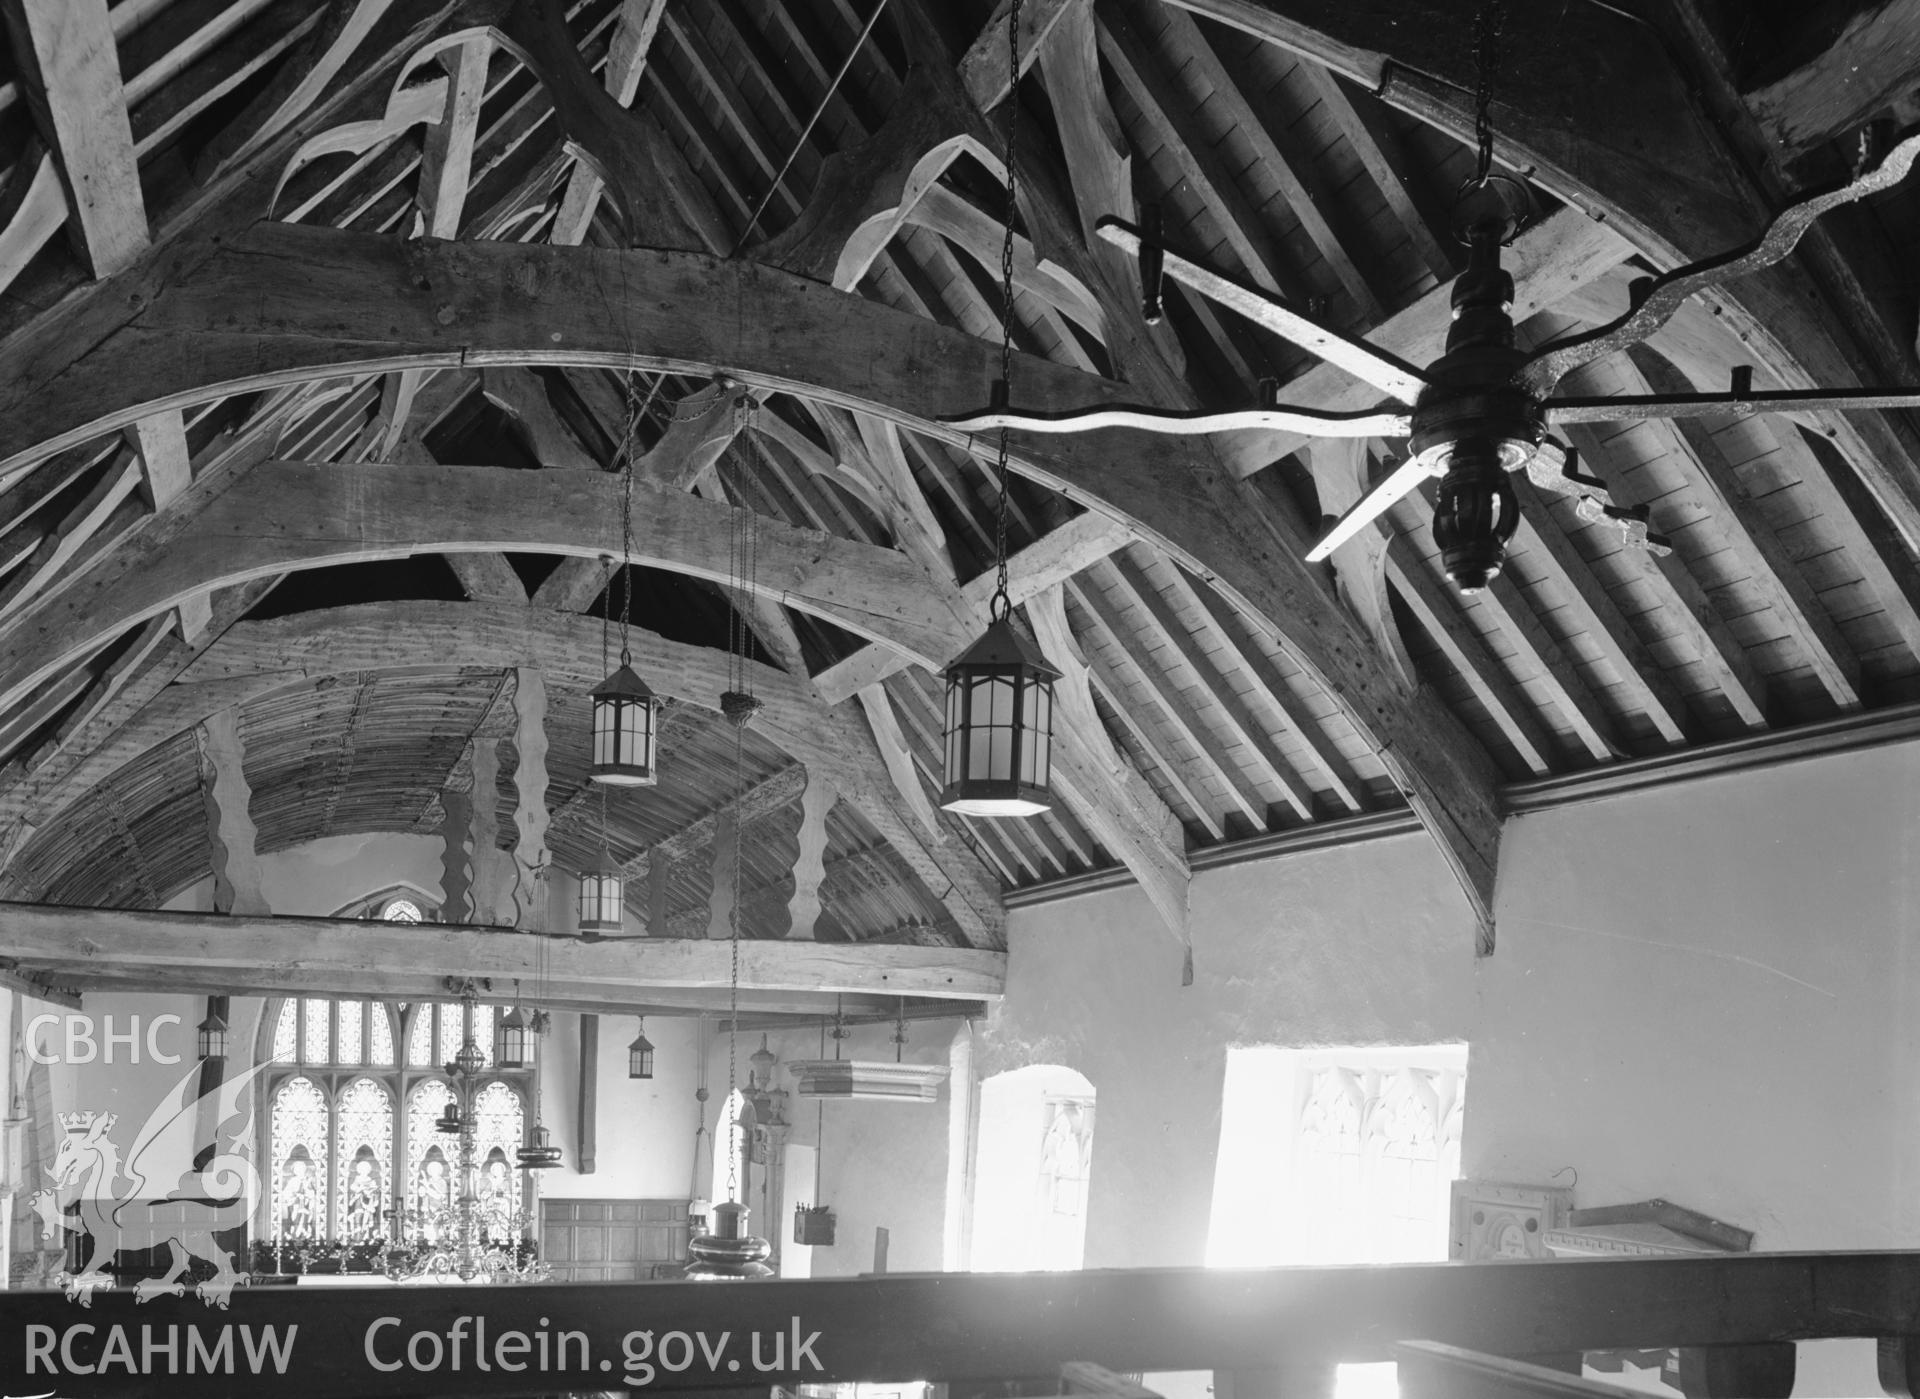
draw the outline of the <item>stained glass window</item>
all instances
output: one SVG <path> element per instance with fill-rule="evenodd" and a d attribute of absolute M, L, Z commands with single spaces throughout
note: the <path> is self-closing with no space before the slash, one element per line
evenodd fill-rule
<path fill-rule="evenodd" d="M 271 1112 L 271 1236 L 290 1243 L 320 1238 L 324 1227 L 324 1166 L 327 1156 L 327 1106 L 319 1087 L 305 1075 L 289 1079 L 274 1095 Z"/>
<path fill-rule="evenodd" d="M 364 1062 L 362 1055 L 363 1047 L 362 1031 L 364 1003 L 357 1001 L 342 1001 L 336 1003 L 337 1023 L 337 1062 L 344 1064 L 356 1064 Z"/>
<path fill-rule="evenodd" d="M 439 1063 L 444 1064 L 453 1061 L 461 1047 L 464 1038 L 461 1008 L 458 1004 L 442 1004 L 435 1007 L 438 1029 Z"/>
<path fill-rule="evenodd" d="M 390 1012 L 386 1006 L 377 1004 L 370 1007 L 369 1015 L 371 1038 L 370 1062 L 377 1066 L 393 1066 L 395 1061 Z"/>
<path fill-rule="evenodd" d="M 451 1089 L 445 1081 L 433 1078 L 419 1083 L 408 1097 L 407 1115 L 409 1236 L 437 1243 L 445 1237 L 449 1214 L 455 1202 L 454 1176 L 457 1164 L 456 1138 L 439 1132 L 434 1123 L 454 1097 Z"/>
<path fill-rule="evenodd" d="M 404 1041 L 409 1070 L 435 1069 L 456 1055 L 466 1035 L 465 1008 L 460 1002 L 393 1004 L 376 1001 L 289 997 L 272 1012 L 272 1061 L 297 1067 L 279 1072 L 267 1085 L 271 1170 L 262 1236 L 288 1243 L 338 1241 L 360 1245 L 384 1238 L 431 1241 L 442 1237 L 461 1193 L 458 1135 L 440 1132 L 435 1124 L 456 1094 L 445 1078 L 401 1071 L 395 1064 L 397 1046 Z M 504 1241 L 516 1228 L 527 1188 L 515 1158 L 525 1139 L 525 1112 L 516 1074 L 482 1082 L 474 1090 L 475 1153 L 472 1186 L 486 1231 Z M 497 1007 L 475 1010 L 477 1044 L 490 1067 Z"/>
<path fill-rule="evenodd" d="M 408 1046 L 408 1066 L 413 1067 L 432 1067 L 434 1063 L 433 1056 L 433 1006 L 423 1003 L 413 1007 Z"/>
<path fill-rule="evenodd" d="M 303 1049 L 304 1062 L 321 1064 L 329 1062 L 331 1055 L 329 1003 L 325 999 L 312 998 L 305 1002 Z"/>
<path fill-rule="evenodd" d="M 513 1167 L 514 1154 L 524 1140 L 524 1118 L 520 1097 L 507 1083 L 497 1080 L 484 1086 L 475 1097 L 475 1157 L 481 1168 L 480 1196 L 483 1222 L 497 1217 L 505 1223 L 520 1209 L 521 1176 Z"/>
<path fill-rule="evenodd" d="M 420 907 L 412 900 L 405 898 L 395 898 L 386 904 L 381 913 L 382 920 L 400 923 L 416 924 L 422 922 L 422 913 Z"/>
<path fill-rule="evenodd" d="M 367 1243 L 385 1234 L 383 1223 L 391 1169 L 394 1124 L 391 1092 L 375 1080 L 363 1077 L 354 1080 L 341 1094 L 335 1109 L 336 1210 L 339 1237 L 350 1243 Z"/>

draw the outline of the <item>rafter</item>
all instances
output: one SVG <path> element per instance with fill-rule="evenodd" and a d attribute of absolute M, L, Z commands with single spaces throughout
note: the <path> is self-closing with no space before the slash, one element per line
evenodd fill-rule
<path fill-rule="evenodd" d="M 1369 93 L 1357 90 L 1317 63 L 1304 63 L 1296 68 L 1346 136 L 1432 276 L 1443 283 L 1453 276 L 1461 254 L 1451 231 L 1451 218 L 1434 191 L 1428 188 L 1410 162 L 1398 132 L 1390 126 L 1385 108 Z"/>
<path fill-rule="evenodd" d="M 1186 183 L 1207 208 L 1214 225 L 1247 277 L 1268 291 L 1305 305 L 1312 291 L 1282 255 L 1274 237 L 1211 142 L 1193 128 L 1186 101 L 1174 89 L 1156 57 L 1119 8 L 1101 4 L 1097 32 L 1102 53 L 1179 168 Z"/>
<path fill-rule="evenodd" d="M 1503 253 L 1503 267 L 1516 283 L 1512 314 L 1516 324 L 1542 309 L 1561 302 L 1573 292 L 1626 261 L 1634 251 L 1617 232 L 1574 209 L 1562 209 L 1522 232 Z M 1452 318 L 1451 286 L 1442 284 L 1400 310 L 1366 334 L 1365 339 L 1415 365 L 1429 363 L 1441 354 Z M 1313 406 L 1328 411 L 1355 411 L 1377 405 L 1380 392 L 1334 366 L 1323 362 L 1281 385 L 1279 395 L 1281 402 Z M 1220 447 L 1224 458 L 1239 475 L 1249 475 L 1312 440 L 1298 434 L 1279 432 L 1269 434 L 1225 433 Z"/>
<path fill-rule="evenodd" d="M 1524 65 L 1503 82 L 1502 159 L 1528 171 L 1532 180 L 1601 216 L 1657 265 L 1677 267 L 1748 243 L 1772 209 L 1756 180 L 1690 88 L 1690 76 L 1672 61 L 1659 28 L 1609 6 L 1585 5 L 1568 11 L 1532 5 L 1515 11 L 1503 41 L 1519 52 L 1578 51 L 1608 77 L 1608 120 L 1592 121 L 1591 92 L 1550 65 Z M 1344 0 L 1295 0 L 1283 12 L 1254 0 L 1170 0 L 1187 9 L 1314 59 L 1398 107 L 1466 141 L 1473 140 L 1473 32 L 1440 0 L 1408 0 L 1390 7 L 1353 5 Z M 1792 389 L 1851 387 L 1869 377 L 1912 378 L 1913 357 L 1889 338 L 1857 286 L 1840 288 L 1854 303 L 1843 312 L 1818 294 L 1794 265 L 1784 264 L 1714 288 L 1702 298 L 1752 350 L 1757 362 Z M 1913 550 L 1920 550 L 1920 436 L 1897 415 L 1841 414 L 1831 418 L 1833 438 Z M 1850 283 L 1854 276 L 1817 230 L 1805 251 L 1824 276 Z"/>
<path fill-rule="evenodd" d="M 684 372 L 724 364 L 744 382 L 866 410 L 960 447 L 968 440 L 935 420 L 976 407 L 981 385 L 992 380 L 992 345 L 768 269 L 663 254 L 491 244 L 402 247 L 346 234 L 264 226 L 189 257 L 132 328 L 125 307 L 83 300 L 0 349 L 0 384 L 0 452 L 40 457 L 157 401 L 185 402 L 250 386 L 412 363 L 562 362 L 628 365 L 634 344 L 649 345 L 643 366 Z M 1015 468 L 1133 526 L 1161 548 L 1238 596 L 1304 668 L 1331 691 L 1386 760 L 1485 918 L 1499 826 L 1490 761 L 1430 696 L 1408 696 L 1304 564 L 1304 527 L 1277 517 L 1209 456 L 1131 435 L 1015 442 Z M 1040 361 L 1024 361 L 1020 381 L 1033 404 L 1112 402 L 1130 390 Z M 353 317 L 359 307 L 378 318 L 380 344 L 279 334 L 273 328 Z M 80 363 L 54 352 L 69 318 L 93 324 L 95 348 Z M 197 298 L 216 294 L 227 318 L 215 328 L 176 319 Z M 560 552 L 605 551 L 573 529 Z M 283 257 L 299 256 L 306 275 L 294 280 L 276 272 Z M 624 283 L 629 295 L 610 301 L 592 289 Z M 530 333 L 523 307 L 540 305 L 539 334 Z M 857 357 L 819 355 L 824 343 L 857 350 Z M 752 303 L 753 315 L 716 314 L 716 308 Z M 557 473 L 514 473 L 544 483 Z M 783 533 L 766 525 L 762 543 Z"/>
<path fill-rule="evenodd" d="M 1065 763 L 1056 758 L 1055 779 L 1073 797 L 1091 832 L 1134 873 L 1172 935 L 1185 946 L 1191 947 L 1189 887 L 1191 875 L 1178 822 L 1146 781 L 1119 753 L 1101 722 L 1091 696 L 1088 661 L 1072 631 L 1064 606 L 1064 586 L 1056 585 L 1035 596 L 1026 607 L 1038 641 L 1049 661 L 1063 673 L 1056 687 L 1056 701 L 1069 726 L 1084 736 L 1085 756 L 1065 752 Z"/>
<path fill-rule="evenodd" d="M 602 76 L 607 93 L 622 107 L 632 106 L 666 6 L 666 0 L 622 0 L 616 28 L 609 44 L 608 57 Z M 591 223 L 603 189 L 602 177 L 585 161 L 576 161 L 569 174 L 550 240 L 563 245 L 581 243 Z"/>
<path fill-rule="evenodd" d="M 1228 719 L 1230 730 L 1250 757 L 1252 766 L 1281 791 L 1287 804 L 1301 820 L 1314 820 L 1313 794 L 1296 773 L 1271 749 L 1269 733 L 1219 668 L 1219 660 L 1208 656 L 1195 638 L 1194 631 L 1144 572 L 1125 555 L 1116 555 L 1107 565 L 1144 609 L 1154 629 L 1201 682 L 1202 692 L 1214 695 Z"/>
<path fill-rule="evenodd" d="M 1275 182 L 1291 213 L 1357 306 L 1362 321 L 1371 325 L 1384 317 L 1384 308 L 1329 220 L 1328 212 L 1336 203 L 1309 162 L 1292 159 L 1192 19 L 1175 6 L 1165 11 L 1167 29 L 1162 42 L 1170 44 L 1175 62 L 1188 65 L 1212 91 L 1212 100 L 1221 104 L 1224 115 L 1251 146 L 1265 174 Z"/>
<path fill-rule="evenodd" d="M 1753 584 L 1810 663 L 1817 678 L 1841 711 L 1860 707 L 1860 661 L 1801 572 L 1797 560 L 1755 509 L 1705 423 L 1690 419 L 1651 420 L 1648 426 L 1668 452 L 1687 468 L 1690 478 L 1702 492 L 1700 504 L 1753 578 Z M 1690 392 L 1688 380 L 1643 348 L 1594 367 L 1586 385 L 1601 375 L 1613 378 L 1612 391 L 1631 393 Z"/>
<path fill-rule="evenodd" d="M 1456 595 L 1421 562 L 1408 561 L 1405 541 L 1394 541 L 1386 556 L 1386 576 L 1403 602 L 1491 718 L 1530 774 L 1543 777 L 1553 769 L 1556 747 L 1536 717 L 1532 704 L 1520 694 L 1488 649 L 1484 639 L 1462 613 Z"/>
<path fill-rule="evenodd" d="M 1339 597 L 1360 618 L 1408 686 L 1418 683 L 1386 598 L 1385 559 L 1389 539 L 1377 521 L 1337 548 L 1331 558 Z M 1324 514 L 1339 518 L 1360 501 L 1371 484 L 1372 453 L 1367 439 L 1330 439 L 1314 443 L 1309 454 L 1320 509 Z"/>
<path fill-rule="evenodd" d="M 147 248 L 148 227 L 117 53 L 105 0 L 7 0 L 6 15 L 34 107 L 63 176 L 74 221 L 76 251 L 86 258 L 96 277 L 107 277 L 129 266 Z"/>
<path fill-rule="evenodd" d="M 801 796 L 808 786 L 808 768 L 796 761 L 743 791 L 728 796 L 724 801 L 669 836 L 641 850 L 623 863 L 623 874 L 628 878 L 637 878 L 652 860 L 661 859 L 670 863 L 688 858 L 714 843 L 721 812 L 730 812 L 743 829 L 770 817 Z"/>
<path fill-rule="evenodd" d="M 1888 620 L 1910 652 L 1920 657 L 1920 600 L 1899 580 L 1910 568 L 1908 546 L 1878 526 L 1882 510 L 1859 500 L 1868 488 L 1857 476 L 1845 486 L 1837 485 L 1829 468 L 1818 461 L 1800 426 L 1792 419 L 1754 419 L 1742 425 L 1741 431 L 1763 444 L 1772 444 L 1791 465 L 1790 471 L 1812 506 L 1846 541 L 1847 555 L 1885 607 Z M 1746 358 L 1746 349 L 1707 308 L 1686 307 L 1644 346 L 1677 367 L 1693 389 L 1723 383 L 1727 366 Z M 1628 308 L 1630 274 L 1624 268 L 1565 297 L 1558 309 L 1595 324 L 1610 320 Z"/>
<path fill-rule="evenodd" d="M 1200 754 L 1228 801 L 1256 831 L 1265 831 L 1271 823 L 1267 800 L 1173 677 L 1167 673 L 1152 651 L 1127 645 L 1125 639 L 1134 633 L 1096 579 L 1068 585 L 1068 594 L 1105 629 L 1107 647 L 1118 659 L 1123 671 L 1130 672 L 1166 717 L 1176 735 Z M 1311 801 L 1300 789 L 1289 784 L 1283 790 L 1299 815 L 1311 815 Z"/>

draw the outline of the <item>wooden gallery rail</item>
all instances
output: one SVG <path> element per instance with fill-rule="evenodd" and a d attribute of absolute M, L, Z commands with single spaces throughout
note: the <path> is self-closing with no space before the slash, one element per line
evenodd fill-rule
<path fill-rule="evenodd" d="M 804 1382 L 945 1380 L 954 1395 L 1048 1391 L 1066 1380 L 1074 1390 L 1139 1391 L 1096 1382 L 1101 1371 L 1214 1370 L 1220 1399 L 1280 1399 L 1329 1393 L 1336 1362 L 1400 1358 L 1408 1395 L 1619 1394 L 1559 1371 L 1578 1351 L 1682 1347 L 1689 1393 L 1755 1396 L 1790 1393 L 1795 1341 L 1829 1337 L 1877 1338 L 1887 1392 L 1914 1394 L 1920 1361 L 1920 1253 L 1883 1252 L 1244 1270 L 1149 1270 L 1021 1275 L 917 1275 L 810 1282 L 580 1284 L 488 1287 L 242 1288 L 218 1311 L 191 1294 L 138 1304 L 130 1291 L 98 1291 L 85 1309 L 55 1292 L 12 1292 L 0 1308 L 0 1383 L 6 1394 L 275 1396 L 502 1395 L 634 1389 L 757 1391 Z"/>

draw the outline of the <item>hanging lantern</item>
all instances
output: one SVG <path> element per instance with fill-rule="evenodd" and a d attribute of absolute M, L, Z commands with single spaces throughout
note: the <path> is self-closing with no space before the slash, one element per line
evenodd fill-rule
<path fill-rule="evenodd" d="M 435 1128 L 443 1134 L 456 1135 L 462 1130 L 462 1117 L 460 1109 L 457 1104 L 449 1102 L 434 1123 Z"/>
<path fill-rule="evenodd" d="M 635 1080 L 653 1078 L 654 1046 L 644 1035 L 644 1018 L 639 1021 L 639 1032 L 629 1046 L 629 1078 Z"/>
<path fill-rule="evenodd" d="M 225 1019 L 210 1006 L 208 1015 L 197 1027 L 196 1045 L 198 1057 L 202 1060 L 226 1057 L 228 1050 L 229 1027 Z"/>
<path fill-rule="evenodd" d="M 562 1149 L 551 1143 L 548 1130 L 542 1125 L 535 1125 L 530 1142 L 517 1150 L 516 1157 L 517 1163 L 522 1170 L 537 1170 L 553 1168 L 562 1164 Z"/>
<path fill-rule="evenodd" d="M 1061 674 L 1009 623 L 1010 607 L 1003 593 L 995 597 L 993 619 L 983 636 L 946 668 L 945 784 L 941 797 L 941 807 L 961 815 L 979 817 L 1031 816 L 1049 810 L 1052 800 L 1049 790 L 1054 682 Z"/>
<path fill-rule="evenodd" d="M 620 867 L 603 846 L 600 854 L 589 867 L 579 872 L 578 929 L 584 939 L 593 940 L 605 935 L 616 935 L 623 931 L 623 903 L 624 881 Z"/>
<path fill-rule="evenodd" d="M 525 1012 L 516 1004 L 500 1021 L 496 1035 L 495 1063 L 501 1069 L 520 1069 L 530 1066 L 534 1057 L 534 1038 L 530 1031 L 530 1023 Z"/>
<path fill-rule="evenodd" d="M 749 1208 L 737 1202 L 725 1200 L 712 1208 L 713 1232 L 695 1235 L 688 1244 L 690 1260 L 683 1274 L 687 1279 L 701 1281 L 736 1281 L 772 1277 L 775 1271 L 764 1262 L 771 1252 L 770 1242 L 746 1233 Z"/>
<path fill-rule="evenodd" d="M 593 780 L 612 785 L 645 786 L 657 783 L 657 731 L 661 702 L 625 662 L 592 692 L 593 753 L 590 775 Z"/>

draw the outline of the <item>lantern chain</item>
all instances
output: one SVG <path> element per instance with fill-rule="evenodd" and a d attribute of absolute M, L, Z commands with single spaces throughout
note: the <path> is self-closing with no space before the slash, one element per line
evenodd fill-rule
<path fill-rule="evenodd" d="M 1011 406 L 1013 330 L 1015 314 L 1014 247 L 1018 192 L 1016 145 L 1018 125 L 1020 62 L 1019 27 L 1022 0 L 1011 0 L 1008 18 L 1008 43 L 1010 86 L 1006 104 L 1005 143 L 1006 203 L 1001 260 L 1002 306 L 1001 378 L 998 392 L 1004 406 Z M 1007 537 L 1009 501 L 1009 458 L 1008 429 L 1004 424 L 998 430 L 996 467 L 998 480 L 996 515 L 996 589 L 990 609 L 994 621 L 1002 621 L 1011 613 Z"/>
<path fill-rule="evenodd" d="M 1474 183 L 1483 186 L 1491 175 L 1494 136 L 1491 115 L 1498 60 L 1498 47 L 1504 28 L 1504 0 L 1483 0 L 1476 15 L 1476 65 L 1475 132 L 1477 148 L 1477 168 Z"/>
<path fill-rule="evenodd" d="M 666 376 L 662 374 L 655 379 L 643 404 L 638 398 L 638 375 L 630 369 L 627 376 L 627 412 L 621 449 L 622 465 L 622 543 L 621 566 L 622 592 L 620 625 L 622 666 L 630 665 L 631 658 L 629 639 L 632 592 L 631 566 L 633 553 L 632 498 L 638 425 L 658 394 Z"/>

